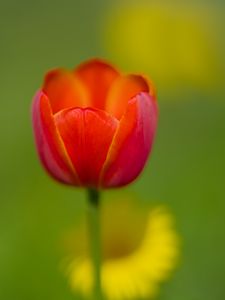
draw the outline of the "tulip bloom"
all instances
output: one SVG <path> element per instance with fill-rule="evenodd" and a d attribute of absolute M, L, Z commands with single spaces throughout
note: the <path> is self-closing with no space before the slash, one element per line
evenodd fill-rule
<path fill-rule="evenodd" d="M 149 81 L 138 75 L 123 75 L 111 65 L 100 60 L 95 59 L 79 65 L 74 71 L 59 69 L 51 71 L 46 75 L 43 85 L 34 98 L 32 111 L 34 133 L 39 156 L 47 172 L 57 180 L 66 184 L 94 188 L 105 188 L 123 186 L 134 180 L 143 169 L 151 149 L 157 125 L 157 106 L 153 88 Z"/>

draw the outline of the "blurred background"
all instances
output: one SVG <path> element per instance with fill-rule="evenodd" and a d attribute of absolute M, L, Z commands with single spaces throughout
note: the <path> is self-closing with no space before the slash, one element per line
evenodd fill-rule
<path fill-rule="evenodd" d="M 140 203 L 166 204 L 176 217 L 177 230 L 182 238 L 182 258 L 179 267 L 170 281 L 162 286 L 158 299 L 189 300 L 208 300 L 225 298 L 225 163 L 225 38 L 224 29 L 225 5 L 223 0 L 158 1 L 92 0 L 37 1 L 19 0 L 0 0 L 0 58 L 1 62 L 0 79 L 1 118 L 0 135 L 1 162 L 0 175 L 0 299 L 9 300 L 81 299 L 70 292 L 67 279 L 58 267 L 62 256 L 60 248 L 60 238 L 66 230 L 78 223 L 85 209 L 85 194 L 83 190 L 67 188 L 52 181 L 43 171 L 38 161 L 33 141 L 30 114 L 30 108 L 32 97 L 41 84 L 45 71 L 57 67 L 73 68 L 82 61 L 92 57 L 101 57 L 110 61 L 126 72 L 140 72 L 149 75 L 157 86 L 160 117 L 157 138 L 151 159 L 142 176 L 126 190 L 140 199 Z M 104 197 L 110 196 L 113 192 L 104 192 Z"/>

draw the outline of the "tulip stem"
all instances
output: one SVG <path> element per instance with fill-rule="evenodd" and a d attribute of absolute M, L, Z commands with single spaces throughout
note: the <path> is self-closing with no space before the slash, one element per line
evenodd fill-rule
<path fill-rule="evenodd" d="M 94 281 L 93 292 L 93 299 L 96 300 L 103 300 L 102 290 L 101 287 L 101 238 L 100 234 L 101 230 L 100 223 L 100 192 L 94 189 L 88 189 L 88 210 L 89 216 L 88 214 L 89 228 L 90 250 L 92 258 L 93 268 Z"/>

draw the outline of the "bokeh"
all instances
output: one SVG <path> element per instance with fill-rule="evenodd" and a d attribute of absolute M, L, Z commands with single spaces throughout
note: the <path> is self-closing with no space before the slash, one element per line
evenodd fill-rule
<path fill-rule="evenodd" d="M 120 192 L 111 196 L 108 195 L 102 199 L 101 214 L 102 263 L 101 272 L 102 289 L 107 299 L 111 300 L 134 299 L 156 299 L 160 292 L 161 284 L 170 279 L 174 271 L 179 266 L 180 258 L 181 242 L 176 230 L 174 217 L 165 205 L 148 205 L 150 203 L 140 206 L 140 199 L 128 193 L 122 193 Z M 93 270 L 90 255 L 88 239 L 89 237 L 86 219 L 85 215 L 79 225 L 65 233 L 62 240 L 62 244 L 67 254 L 62 264 L 64 271 L 68 278 L 72 290 L 80 292 L 89 299 L 93 288 Z"/>
<path fill-rule="evenodd" d="M 192 300 L 225 299 L 224 279 L 225 275 L 225 183 L 225 61 L 224 56 L 225 46 L 224 29 L 225 5 L 223 0 L 157 1 L 94 0 L 34 1 L 0 0 L 0 32 L 1 42 L 0 53 L 1 61 L 0 80 L 1 113 L 0 222 L 0 299 L 9 300 L 82 299 L 80 295 L 72 292 L 67 278 L 61 270 L 60 263 L 63 257 L 60 237 L 70 228 L 79 224 L 86 206 L 86 191 L 61 186 L 54 182 L 43 172 L 36 155 L 31 127 L 30 109 L 32 97 L 42 82 L 43 76 L 47 70 L 57 67 L 71 68 L 90 57 L 101 57 L 111 61 L 125 72 L 140 72 L 149 75 L 157 87 L 160 116 L 157 138 L 150 161 L 141 177 L 124 190 L 137 196 L 141 205 L 160 205 L 165 203 L 176 218 L 177 229 L 182 240 L 182 257 L 179 265 L 171 280 L 162 285 L 157 299 Z M 113 191 L 105 191 L 103 197 L 118 195 Z"/>

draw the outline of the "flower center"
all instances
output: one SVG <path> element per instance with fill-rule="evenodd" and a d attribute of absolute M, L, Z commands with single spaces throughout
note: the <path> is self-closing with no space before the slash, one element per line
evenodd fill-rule
<path fill-rule="evenodd" d="M 118 210 L 115 215 L 114 211 L 113 217 L 107 219 L 103 217 L 103 224 L 104 224 L 102 232 L 102 245 L 103 249 L 102 252 L 103 260 L 118 259 L 123 257 L 128 256 L 134 252 L 140 245 L 142 241 L 145 234 L 146 225 L 147 221 L 147 214 L 138 214 L 135 210 L 132 212 L 128 210 L 126 211 L 122 210 Z"/>
<path fill-rule="evenodd" d="M 129 256 L 138 249 L 142 242 L 145 235 L 148 219 L 148 212 L 138 210 L 133 208 L 131 203 L 125 201 L 122 203 L 116 203 L 114 206 L 114 202 L 104 205 L 102 210 L 101 225 L 102 230 L 101 234 L 102 248 L 102 261 L 114 260 Z M 77 257 L 87 257 L 90 255 L 89 242 L 89 233 L 85 217 L 78 230 L 73 230 L 64 237 L 64 245 L 70 255 Z"/>

